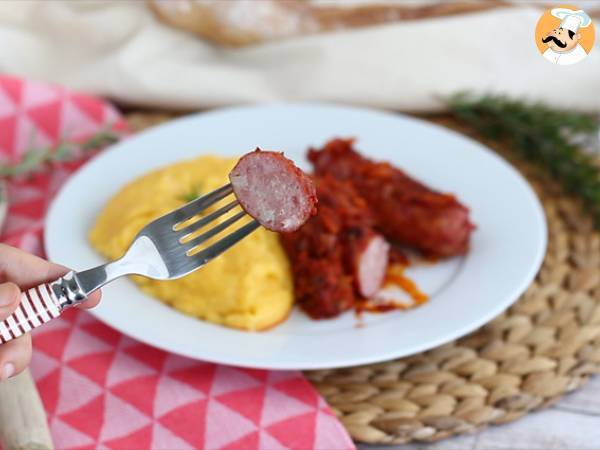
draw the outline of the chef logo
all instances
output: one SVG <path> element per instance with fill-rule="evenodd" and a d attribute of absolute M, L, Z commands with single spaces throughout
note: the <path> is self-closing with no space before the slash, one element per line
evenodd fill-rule
<path fill-rule="evenodd" d="M 594 25 L 588 14 L 584 11 L 572 6 L 561 6 L 546 11 L 539 20 L 536 29 L 535 37 L 537 46 L 543 57 L 554 64 L 563 65 L 569 65 L 574 64 L 584 59 L 592 49 L 595 37 Z"/>

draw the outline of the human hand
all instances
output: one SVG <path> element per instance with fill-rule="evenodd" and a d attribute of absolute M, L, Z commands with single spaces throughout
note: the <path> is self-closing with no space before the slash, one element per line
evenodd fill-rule
<path fill-rule="evenodd" d="M 67 268 L 47 261 L 7 245 L 0 244 L 0 321 L 4 320 L 13 313 L 19 304 L 21 292 L 44 282 L 53 281 L 68 272 Z M 0 345 L 0 381 L 4 380 L 19 373 L 27 367 L 31 358 L 31 338 L 29 334 L 25 335 L 4 344 Z M 85 308 L 95 307 L 100 300 L 101 295 L 99 291 L 92 294 L 81 306 Z"/>

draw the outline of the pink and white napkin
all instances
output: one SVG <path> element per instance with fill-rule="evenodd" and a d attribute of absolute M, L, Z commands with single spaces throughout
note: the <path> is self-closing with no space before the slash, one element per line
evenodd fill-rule
<path fill-rule="evenodd" d="M 207 448 L 212 449 L 352 449 L 354 445 L 345 430 L 315 389 L 299 372 L 251 370 L 195 361 L 163 352 L 128 338 L 100 322 L 87 312 L 72 309 L 57 320 L 41 328 L 34 336 L 34 353 L 31 369 L 44 403 L 56 448 L 167 449 Z M 104 101 L 59 87 L 7 76 L 0 76 L 0 164 L 19 162 L 27 149 L 53 146 L 61 139 L 77 140 L 84 139 L 106 128 L 125 132 L 125 124 L 117 109 Z M 81 162 L 60 163 L 31 177 L 9 181 L 10 213 L 0 241 L 43 256 L 42 239 L 45 213 L 51 200 L 64 181 L 80 166 Z"/>

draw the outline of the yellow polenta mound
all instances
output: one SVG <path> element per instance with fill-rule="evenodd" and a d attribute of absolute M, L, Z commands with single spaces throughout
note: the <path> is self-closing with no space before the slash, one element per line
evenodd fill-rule
<path fill-rule="evenodd" d="M 178 280 L 159 281 L 138 277 L 132 277 L 142 290 L 185 313 L 211 322 L 248 330 L 262 330 L 273 326 L 284 320 L 289 313 L 293 300 L 293 285 L 288 262 L 276 234 L 261 228 L 256 231 L 202 268 Z M 154 219 L 190 201 L 190 195 L 207 193 L 228 182 L 228 174 L 238 159 L 204 156 L 195 160 L 179 163 L 147 174 L 127 185 L 109 202 L 101 213 L 89 236 L 92 245 L 105 257 L 112 260 L 122 256 L 140 229 Z"/>

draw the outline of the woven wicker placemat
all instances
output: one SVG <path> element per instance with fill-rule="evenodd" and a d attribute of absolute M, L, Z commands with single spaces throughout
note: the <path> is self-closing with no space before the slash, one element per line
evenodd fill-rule
<path fill-rule="evenodd" d="M 510 422 L 528 413 L 555 403 L 562 395 L 579 387 L 600 369 L 600 234 L 594 231 L 591 219 L 582 210 L 579 200 L 564 194 L 557 184 L 544 173 L 521 161 L 511 158 L 510 152 L 493 142 L 485 142 L 519 169 L 529 180 L 541 199 L 546 213 L 549 232 L 547 253 L 538 276 L 521 297 L 508 311 L 477 331 L 463 338 L 422 354 L 382 363 L 345 369 L 305 372 L 307 376 L 326 399 L 356 441 L 384 444 L 439 440 L 457 434 L 472 432 L 487 425 Z M 136 113 L 127 116 L 133 129 L 141 129 L 168 119 L 172 115 L 160 113 Z M 433 119 L 442 125 L 458 128 L 457 124 L 446 116 Z"/>

